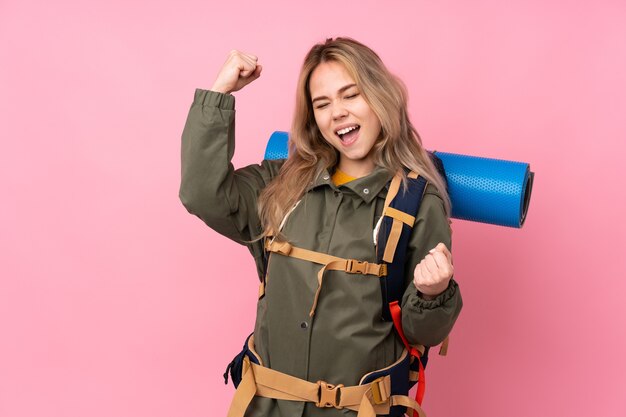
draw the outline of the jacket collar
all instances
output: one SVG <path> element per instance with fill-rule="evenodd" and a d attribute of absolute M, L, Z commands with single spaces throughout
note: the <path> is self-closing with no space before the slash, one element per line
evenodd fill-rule
<path fill-rule="evenodd" d="M 332 181 L 332 175 L 328 168 L 324 168 L 314 181 L 310 185 L 307 189 L 306 192 L 322 186 L 328 186 L 336 190 L 347 189 L 353 192 L 362 198 L 365 202 L 370 203 L 382 190 L 389 182 L 394 175 L 384 167 L 377 166 L 369 175 L 354 180 L 340 186 L 336 187 Z"/>

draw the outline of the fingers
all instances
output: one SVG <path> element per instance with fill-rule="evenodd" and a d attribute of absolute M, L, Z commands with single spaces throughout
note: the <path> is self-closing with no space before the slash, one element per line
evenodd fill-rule
<path fill-rule="evenodd" d="M 414 270 L 414 278 L 413 282 L 417 290 L 421 292 L 424 295 L 436 295 L 442 292 L 447 284 L 435 278 L 436 276 L 430 274 L 426 269 L 424 262 L 419 263 Z"/>
<path fill-rule="evenodd" d="M 230 54 L 230 59 L 235 63 L 240 72 L 240 76 L 244 78 L 248 78 L 250 76 L 256 71 L 258 58 L 254 55 L 241 52 L 236 50 L 232 50 Z"/>
<path fill-rule="evenodd" d="M 256 55 L 244 53 L 244 52 L 234 49 L 230 51 L 230 56 L 239 56 L 250 60 L 255 62 L 259 59 L 258 58 Z"/>
<path fill-rule="evenodd" d="M 261 65 L 257 65 L 255 69 L 251 75 L 250 76 L 250 81 L 252 81 L 256 79 L 261 75 L 262 67 Z"/>
<path fill-rule="evenodd" d="M 229 60 L 236 59 L 242 59 L 247 60 L 250 64 L 255 63 L 258 59 L 258 57 L 252 54 L 247 54 L 238 50 L 234 49 L 229 52 Z"/>
<path fill-rule="evenodd" d="M 451 253 L 444 243 L 441 242 L 436 245 L 436 247 L 430 250 L 429 253 L 432 254 L 436 252 L 439 252 L 445 254 L 445 255 L 450 262 L 452 261 L 452 257 Z"/>
<path fill-rule="evenodd" d="M 435 248 L 431 249 L 420 263 L 416 265 L 414 272 L 414 285 L 423 295 L 434 296 L 444 291 L 453 275 L 454 271 L 452 263 L 451 253 L 443 243 L 439 243 Z"/>
<path fill-rule="evenodd" d="M 446 269 L 450 264 L 450 260 L 444 253 L 437 251 L 433 253 L 426 256 L 428 257 L 432 257 L 438 269 Z"/>
<path fill-rule="evenodd" d="M 434 297 L 442 293 L 448 287 L 451 277 L 452 276 L 447 276 L 436 273 L 431 274 L 426 267 L 427 262 L 423 261 L 415 267 L 413 283 L 415 287 L 423 296 Z"/>
<path fill-rule="evenodd" d="M 450 278 L 453 274 L 453 267 L 448 258 L 441 252 L 436 251 L 430 254 L 429 254 L 420 262 L 423 266 L 428 274 L 435 280 L 446 279 Z"/>
<path fill-rule="evenodd" d="M 429 278 L 424 277 L 422 264 L 421 263 L 417 265 L 414 271 L 414 282 L 415 286 L 419 289 L 420 286 L 426 284 L 429 280 L 430 276 Z"/>
<path fill-rule="evenodd" d="M 237 91 L 256 79 L 260 76 L 262 68 L 258 63 L 258 57 L 252 54 L 248 54 L 237 50 L 231 50 L 226 61 L 221 69 L 211 90 L 226 93 Z"/>
<path fill-rule="evenodd" d="M 438 270 L 438 265 L 433 255 L 429 254 L 424 258 L 423 262 L 425 267 L 430 274 L 433 275 L 437 274 Z"/>

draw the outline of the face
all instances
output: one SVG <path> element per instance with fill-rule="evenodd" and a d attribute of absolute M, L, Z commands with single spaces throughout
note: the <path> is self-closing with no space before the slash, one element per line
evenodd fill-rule
<path fill-rule="evenodd" d="M 356 84 L 342 64 L 330 61 L 319 64 L 311 74 L 309 85 L 315 119 L 318 127 L 326 141 L 338 150 L 340 156 L 338 169 L 354 177 L 359 177 L 367 175 L 374 169 L 373 146 L 381 134 L 381 125 L 377 116 L 368 105 Z"/>

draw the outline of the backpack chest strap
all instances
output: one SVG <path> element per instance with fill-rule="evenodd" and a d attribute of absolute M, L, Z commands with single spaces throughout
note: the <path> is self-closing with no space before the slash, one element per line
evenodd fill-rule
<path fill-rule="evenodd" d="M 392 207 L 386 207 L 384 210 L 382 215 L 385 216 L 390 217 L 403 223 L 409 226 L 409 227 L 413 227 L 415 220 L 415 216 L 409 214 Z"/>
<path fill-rule="evenodd" d="M 411 229 L 415 221 L 415 217 L 392 207 L 384 207 L 383 216 L 392 218 L 393 220 L 392 225 L 387 240 L 383 256 L 383 261 L 389 263 L 393 262 L 395 253 L 398 245 L 403 228 L 403 225 L 407 225 Z"/>
<path fill-rule="evenodd" d="M 369 275 L 377 277 L 385 276 L 387 273 L 387 265 L 373 263 L 351 259 L 340 258 L 323 253 L 296 247 L 287 242 L 279 242 L 272 240 L 266 240 L 265 247 L 267 251 L 282 255 L 304 260 L 323 265 L 322 269 L 319 270 L 317 276 L 318 282 L 318 286 L 309 315 L 313 317 L 323 282 L 324 273 L 328 270 L 333 270 L 342 271 L 353 274 L 358 274 Z"/>

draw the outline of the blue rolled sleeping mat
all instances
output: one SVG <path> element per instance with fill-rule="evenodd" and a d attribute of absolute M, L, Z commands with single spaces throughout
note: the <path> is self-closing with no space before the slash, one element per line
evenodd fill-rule
<path fill-rule="evenodd" d="M 452 205 L 451 217 L 466 220 L 510 227 L 521 228 L 524 223 L 529 206 L 534 176 L 528 163 L 440 152 L 434 152 L 442 161 L 446 174 L 448 185 L 448 190 Z M 266 146 L 265 159 L 280 159 L 287 158 L 288 152 L 288 132 L 275 131 L 271 136 Z"/>

